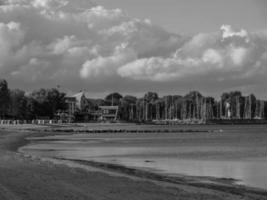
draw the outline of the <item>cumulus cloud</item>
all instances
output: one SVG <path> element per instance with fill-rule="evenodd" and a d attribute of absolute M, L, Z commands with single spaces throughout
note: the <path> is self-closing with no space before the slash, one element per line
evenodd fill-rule
<path fill-rule="evenodd" d="M 249 81 L 254 79 L 261 80 L 267 72 L 267 31 L 249 32 L 243 29 L 239 30 L 233 28 L 229 25 L 223 25 L 217 32 L 209 33 L 202 33 L 189 37 L 170 33 L 155 25 L 148 19 L 138 19 L 130 17 L 120 9 L 106 9 L 87 0 L 4 0 L 0 5 L 0 75 L 18 86 L 49 87 L 59 84 L 67 86 L 74 90 L 81 88 L 96 88 L 104 90 L 112 84 L 119 83 L 118 87 L 125 88 L 135 88 L 137 83 L 144 83 L 148 87 L 156 85 L 164 85 L 168 83 L 175 88 L 178 82 L 182 84 L 187 80 L 197 80 L 204 84 L 208 81 L 233 83 L 237 80 Z"/>
<path fill-rule="evenodd" d="M 4 23 L 0 23 L 0 57 L 2 61 L 4 59 L 14 52 L 20 45 L 24 37 L 24 32 L 21 30 L 20 25 L 19 23 L 16 23 L 12 21 L 6 24 Z"/>
<path fill-rule="evenodd" d="M 121 66 L 122 66 L 130 61 L 134 60 L 137 58 L 134 51 L 131 49 L 127 49 L 127 44 L 123 44 L 115 48 L 115 52 L 110 56 L 106 57 L 98 56 L 98 57 L 91 60 L 89 60 L 84 63 L 80 72 L 81 77 L 85 79 L 89 77 L 100 77 L 98 76 L 104 77 L 102 76 L 108 77 L 114 75 L 116 75 L 116 70 Z"/>
<path fill-rule="evenodd" d="M 118 70 L 119 74 L 124 77 L 130 77 L 137 80 L 163 81 L 179 81 L 180 79 L 196 77 L 196 80 L 200 76 L 204 76 L 209 79 L 216 81 L 217 80 L 226 80 L 241 79 L 245 77 L 253 79 L 256 71 L 261 67 L 261 72 L 266 74 L 267 68 L 265 61 L 262 57 L 266 52 L 266 48 L 258 48 L 262 45 L 259 43 L 266 43 L 266 38 L 262 35 L 255 33 L 249 33 L 243 29 L 240 31 L 234 32 L 230 25 L 222 25 L 220 32 L 209 34 L 199 34 L 193 37 L 182 46 L 178 48 L 175 54 L 167 58 L 157 57 L 142 59 L 129 63 Z"/>
<path fill-rule="evenodd" d="M 119 77 L 117 71 L 120 67 L 141 57 L 156 55 L 170 55 L 182 41 L 181 37 L 177 35 L 169 33 L 160 28 L 155 26 L 148 20 L 135 19 L 130 17 L 120 9 L 106 9 L 100 6 L 97 6 L 87 0 L 79 0 L 75 1 L 65 0 L 5 0 L 0 7 L 0 42 L 1 46 L 0 59 L 0 71 L 1 75 L 17 82 L 29 82 L 36 83 L 47 80 L 47 84 L 55 84 L 59 81 L 63 83 L 71 79 L 77 83 L 85 85 L 87 80 L 106 78 L 113 76 Z"/>
<path fill-rule="evenodd" d="M 234 31 L 230 25 L 223 25 L 221 26 L 222 36 L 222 40 L 226 40 L 227 39 L 236 37 L 237 38 L 244 38 L 246 42 L 249 42 L 249 38 L 248 33 L 246 30 L 242 29 L 239 31 Z"/>
<path fill-rule="evenodd" d="M 216 65 L 220 67 L 223 67 L 223 58 L 222 58 L 223 56 L 217 51 L 213 49 L 207 49 L 203 54 L 202 59 L 204 63 L 210 63 Z"/>

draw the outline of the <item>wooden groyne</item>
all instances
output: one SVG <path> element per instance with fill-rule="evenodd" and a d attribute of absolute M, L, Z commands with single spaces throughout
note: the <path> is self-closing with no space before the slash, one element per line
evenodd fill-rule
<path fill-rule="evenodd" d="M 88 133 L 92 134 L 105 133 L 190 133 L 207 132 L 216 132 L 213 130 L 203 130 L 185 129 L 85 129 L 87 130 L 81 129 L 45 129 L 42 131 L 49 132 L 74 133 Z"/>

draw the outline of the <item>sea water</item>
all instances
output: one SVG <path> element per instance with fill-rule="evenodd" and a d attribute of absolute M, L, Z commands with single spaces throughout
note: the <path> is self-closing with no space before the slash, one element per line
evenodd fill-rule
<path fill-rule="evenodd" d="M 192 133 L 125 133 L 85 134 L 64 135 L 38 138 L 30 138 L 32 142 L 20 149 L 21 151 L 40 156 L 58 158 L 86 160 L 118 164 L 122 165 L 166 174 L 174 176 L 179 175 L 202 176 L 222 178 L 232 178 L 238 180 L 240 184 L 267 189 L 267 125 L 246 125 L 240 126 L 234 125 L 232 126 L 194 126 L 192 129 L 213 130 L 208 132 Z"/>

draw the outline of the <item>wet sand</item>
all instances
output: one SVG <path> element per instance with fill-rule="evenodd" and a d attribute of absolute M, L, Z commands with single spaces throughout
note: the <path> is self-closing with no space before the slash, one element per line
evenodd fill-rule
<path fill-rule="evenodd" d="M 46 134 L 41 131 L 34 131 L 37 129 L 42 129 L 42 127 L 24 127 L 26 128 L 14 127 L 0 127 L 0 199 L 4 200 L 8 199 L 15 200 L 25 199 L 29 200 L 44 199 L 61 199 L 90 199 L 94 200 L 109 199 L 119 200 L 130 199 L 143 200 L 162 199 L 166 200 L 170 199 L 193 200 L 203 199 L 208 200 L 227 199 L 231 200 L 246 199 L 267 199 L 267 191 L 264 190 L 233 186 L 229 180 L 222 184 L 203 183 L 200 179 L 196 178 L 186 177 L 179 179 L 179 182 L 169 181 L 154 174 L 148 174 L 141 171 L 135 171 L 120 166 L 104 165 L 99 165 L 96 163 L 80 163 L 103 169 L 103 172 L 92 171 L 77 167 L 71 167 L 70 165 L 58 164 L 38 158 L 27 156 L 17 152 L 17 148 L 27 143 L 25 138 L 31 136 L 40 136 Z M 122 176 L 113 175 L 109 173 L 111 171 L 122 174 Z"/>

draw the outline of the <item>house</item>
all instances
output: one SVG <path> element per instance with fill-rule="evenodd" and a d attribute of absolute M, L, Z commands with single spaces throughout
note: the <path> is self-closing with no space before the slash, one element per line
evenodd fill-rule
<path fill-rule="evenodd" d="M 78 93 L 72 96 L 73 97 L 76 99 L 76 103 L 75 105 L 77 110 L 81 111 L 85 111 L 88 105 L 88 101 L 86 97 L 84 92 L 79 92 L 81 93 Z"/>
<path fill-rule="evenodd" d="M 118 118 L 118 113 L 119 107 L 117 106 L 99 106 L 99 116 L 100 114 L 99 119 L 101 121 L 116 121 Z"/>
<path fill-rule="evenodd" d="M 66 112 L 68 115 L 68 121 L 71 122 L 75 119 L 77 121 L 85 122 L 94 121 L 115 121 L 119 118 L 118 117 L 119 106 L 104 106 L 105 102 L 104 100 L 94 99 L 87 99 L 84 92 L 81 92 L 74 95 L 66 97 L 65 99 L 68 107 Z"/>
<path fill-rule="evenodd" d="M 88 106 L 88 101 L 84 93 L 85 92 L 80 92 L 76 94 L 71 96 L 67 96 L 65 99 L 65 100 L 67 104 L 67 112 L 69 117 L 69 121 L 73 121 L 75 113 L 79 113 L 80 117 L 83 119 L 86 113 L 87 115 L 86 110 Z"/>
<path fill-rule="evenodd" d="M 76 98 L 74 97 L 67 97 L 66 96 L 65 101 L 67 104 L 67 113 L 70 115 L 74 115 L 74 114 L 76 110 Z"/>

